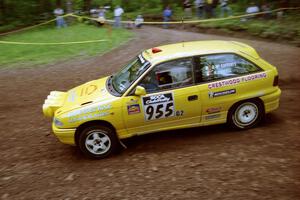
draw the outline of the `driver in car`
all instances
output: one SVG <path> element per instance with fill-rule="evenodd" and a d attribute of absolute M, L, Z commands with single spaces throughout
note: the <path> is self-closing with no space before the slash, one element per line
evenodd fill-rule
<path fill-rule="evenodd" d="M 154 92 L 159 90 L 158 82 L 157 81 L 155 77 L 154 78 L 151 74 L 147 74 L 149 75 L 145 76 L 141 83 L 139 85 L 145 88 L 145 90 L 149 93 Z"/>

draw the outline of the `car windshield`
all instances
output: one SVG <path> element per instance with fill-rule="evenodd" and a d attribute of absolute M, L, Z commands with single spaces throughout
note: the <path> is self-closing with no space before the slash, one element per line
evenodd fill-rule
<path fill-rule="evenodd" d="M 118 93 L 123 94 L 132 83 L 149 67 L 149 62 L 144 59 L 141 55 L 140 55 L 136 57 L 126 65 L 125 66 L 125 67 L 115 75 L 114 75 L 112 79 L 112 83 L 113 87 Z"/>

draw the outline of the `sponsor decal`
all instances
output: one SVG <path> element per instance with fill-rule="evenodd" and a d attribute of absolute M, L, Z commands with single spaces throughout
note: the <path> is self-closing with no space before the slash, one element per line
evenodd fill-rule
<path fill-rule="evenodd" d="M 68 113 L 67 112 L 67 117 L 74 117 L 80 115 L 87 114 L 95 112 L 108 110 L 112 108 L 112 105 L 110 104 L 105 104 L 107 105 L 102 105 L 94 106 L 94 105 L 91 107 L 87 107 L 80 109 L 72 111 Z"/>
<path fill-rule="evenodd" d="M 221 111 L 222 109 L 222 107 L 210 107 L 212 108 L 208 108 L 206 111 L 208 114 L 217 113 Z"/>
<path fill-rule="evenodd" d="M 146 63 L 145 62 L 144 57 L 143 59 L 142 55 L 138 55 L 139 58 L 142 64 Z"/>
<path fill-rule="evenodd" d="M 66 101 L 70 102 L 74 102 L 76 100 L 77 96 L 75 91 L 73 90 L 71 91 L 70 91 L 69 95 L 67 99 L 69 99 Z"/>
<path fill-rule="evenodd" d="M 215 67 L 215 68 L 219 68 L 217 69 L 222 68 L 231 68 L 236 66 L 238 64 L 235 62 L 229 62 L 227 63 L 216 64 Z"/>
<path fill-rule="evenodd" d="M 132 105 L 128 105 L 127 107 L 128 115 L 140 113 L 141 112 L 140 109 L 140 105 L 138 104 L 134 104 Z"/>
<path fill-rule="evenodd" d="M 176 116 L 183 116 L 184 112 L 183 110 L 180 110 L 176 111 Z"/>
<path fill-rule="evenodd" d="M 72 123 L 80 121 L 93 119 L 109 115 L 111 113 L 107 112 L 103 112 L 101 113 L 96 113 L 81 115 L 83 116 L 70 117 L 68 120 L 69 123 Z"/>
<path fill-rule="evenodd" d="M 232 79 L 221 81 L 216 82 L 208 84 L 208 88 L 211 89 L 218 88 L 226 86 L 239 84 L 241 82 L 240 78 L 236 78 Z"/>
<path fill-rule="evenodd" d="M 212 114 L 214 115 L 209 115 L 205 116 L 206 121 L 207 120 L 210 120 L 218 118 L 222 117 L 221 116 L 221 114 Z"/>
<path fill-rule="evenodd" d="M 231 89 L 229 90 L 222 91 L 216 92 L 209 92 L 208 95 L 209 93 L 209 98 L 211 98 L 223 96 L 227 95 L 234 94 L 236 93 L 236 89 Z"/>
<path fill-rule="evenodd" d="M 260 79 L 266 78 L 267 76 L 267 75 L 264 71 L 263 73 L 253 74 L 254 75 L 249 75 L 242 77 L 234 78 L 226 80 L 222 80 L 222 81 L 215 82 L 208 84 L 208 88 L 211 89 L 223 87 L 232 85 L 236 85 L 242 82 L 246 82 L 255 80 Z"/>
<path fill-rule="evenodd" d="M 174 101 L 173 94 L 174 93 L 164 93 L 166 94 L 162 94 L 147 96 L 142 98 L 144 112 L 146 121 L 151 120 L 160 119 L 170 117 L 175 115 Z"/>
<path fill-rule="evenodd" d="M 134 103 L 135 104 L 139 103 L 138 102 L 138 99 L 130 99 L 130 101 L 125 103 L 128 105 L 130 105 Z"/>

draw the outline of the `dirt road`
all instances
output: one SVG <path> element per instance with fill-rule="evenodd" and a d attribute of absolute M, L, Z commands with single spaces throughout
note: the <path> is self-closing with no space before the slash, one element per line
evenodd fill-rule
<path fill-rule="evenodd" d="M 136 37 L 126 45 L 102 56 L 91 59 L 74 60 L 37 68 L 0 71 L 0 199 L 7 199 L 173 199 L 250 199 L 295 200 L 300 198 L 300 108 L 299 104 L 300 94 L 300 48 L 274 43 L 247 40 L 147 27 L 136 31 Z M 280 109 L 274 113 L 267 116 L 266 122 L 256 128 L 241 132 L 233 132 L 222 126 L 214 126 L 159 133 L 133 138 L 127 141 L 128 149 L 119 154 L 105 160 L 88 160 L 79 153 L 76 148 L 61 144 L 51 133 L 50 121 L 42 116 L 41 106 L 45 98 L 51 90 L 66 90 L 90 80 L 104 76 L 116 71 L 130 58 L 141 50 L 162 44 L 184 41 L 214 39 L 235 40 L 245 42 L 256 48 L 261 56 L 278 67 L 283 92 Z"/>

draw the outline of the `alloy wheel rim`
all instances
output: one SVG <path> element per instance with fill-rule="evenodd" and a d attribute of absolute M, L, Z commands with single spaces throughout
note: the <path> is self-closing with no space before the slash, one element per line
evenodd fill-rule
<path fill-rule="evenodd" d="M 110 149 L 111 145 L 111 141 L 109 137 L 108 137 L 106 133 L 100 130 L 93 130 L 95 131 L 91 131 L 87 136 L 85 142 L 85 146 L 88 151 L 93 154 L 98 155 L 105 154 Z"/>

